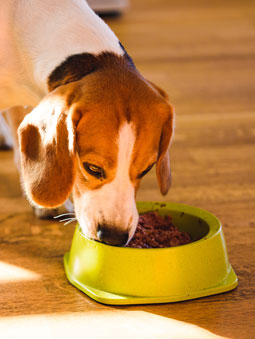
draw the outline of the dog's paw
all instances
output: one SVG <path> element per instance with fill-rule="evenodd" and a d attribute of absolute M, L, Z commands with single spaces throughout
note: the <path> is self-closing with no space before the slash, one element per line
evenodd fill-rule
<path fill-rule="evenodd" d="M 34 215 L 38 218 L 41 219 L 51 219 L 55 216 L 58 215 L 59 211 L 58 208 L 54 209 L 38 208 L 40 207 L 33 206 Z"/>

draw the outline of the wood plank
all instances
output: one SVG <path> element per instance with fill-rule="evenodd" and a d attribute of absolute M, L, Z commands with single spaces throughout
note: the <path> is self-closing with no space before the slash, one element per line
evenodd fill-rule
<path fill-rule="evenodd" d="M 132 56 L 138 67 L 145 76 L 158 84 L 168 92 L 177 112 L 175 137 L 171 149 L 173 184 L 169 194 L 164 198 L 159 193 L 154 170 L 145 177 L 138 195 L 138 200 L 153 200 L 181 202 L 206 209 L 217 215 L 222 222 L 230 260 L 239 278 L 239 287 L 232 292 L 195 300 L 172 304 L 113 307 L 100 304 L 92 300 L 68 283 L 63 270 L 63 255 L 70 247 L 74 226 L 66 226 L 54 221 L 43 221 L 35 218 L 28 203 L 23 197 L 10 151 L 0 152 L 0 329 L 1 337 L 10 333 L 23 334 L 53 338 L 83 333 L 92 338 L 167 338 L 175 336 L 179 338 L 216 338 L 213 334 L 236 339 L 253 338 L 255 329 L 255 241 L 255 111 L 254 80 L 255 76 L 254 39 L 254 8 L 249 1 L 214 1 L 207 3 L 201 0 L 184 1 L 150 0 L 132 0 L 130 10 L 121 18 L 108 21 Z M 8 281 L 4 269 L 16 270 L 16 280 L 10 276 Z"/>

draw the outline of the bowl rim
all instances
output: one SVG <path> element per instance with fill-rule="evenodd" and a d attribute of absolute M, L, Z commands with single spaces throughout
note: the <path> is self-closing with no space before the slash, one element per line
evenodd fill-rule
<path fill-rule="evenodd" d="M 203 209 L 189 205 L 185 204 L 172 202 L 146 201 L 137 201 L 137 208 L 139 211 L 139 206 L 143 204 L 143 206 L 147 204 L 154 204 L 157 209 L 162 209 L 162 210 L 170 208 L 176 212 L 185 213 L 197 218 L 201 219 L 208 224 L 209 228 L 209 232 L 203 237 L 198 240 L 192 242 L 187 244 L 176 246 L 160 248 L 138 248 L 117 246 L 109 245 L 86 237 L 78 222 L 76 229 L 80 234 L 88 243 L 96 245 L 99 247 L 103 247 L 114 250 L 129 251 L 127 250 L 136 251 L 151 251 L 168 251 L 175 250 L 179 248 L 190 246 L 196 246 L 203 241 L 208 240 L 216 236 L 222 231 L 222 225 L 219 219 L 213 214 Z M 153 209 L 148 209 L 149 212 Z"/>

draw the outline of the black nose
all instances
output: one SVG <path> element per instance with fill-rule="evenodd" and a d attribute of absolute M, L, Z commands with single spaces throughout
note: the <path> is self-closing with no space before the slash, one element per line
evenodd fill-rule
<path fill-rule="evenodd" d="M 110 245 L 120 246 L 126 244 L 126 243 L 128 240 L 129 235 L 127 231 L 121 231 L 116 229 L 116 228 L 103 224 L 104 225 L 99 224 L 97 234 L 98 238 L 100 241 Z"/>

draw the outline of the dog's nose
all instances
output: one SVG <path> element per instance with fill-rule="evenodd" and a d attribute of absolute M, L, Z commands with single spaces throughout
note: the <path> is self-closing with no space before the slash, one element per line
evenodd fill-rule
<path fill-rule="evenodd" d="M 128 240 L 129 234 L 127 231 L 123 231 L 117 230 L 117 229 L 104 224 L 103 225 L 99 224 L 97 234 L 98 238 L 100 241 L 110 245 L 120 246 L 126 244 L 126 243 Z"/>

